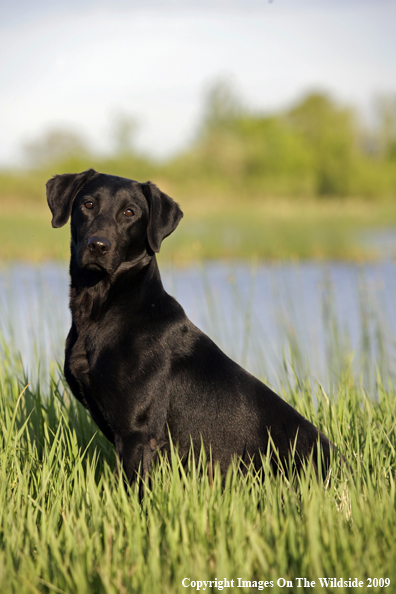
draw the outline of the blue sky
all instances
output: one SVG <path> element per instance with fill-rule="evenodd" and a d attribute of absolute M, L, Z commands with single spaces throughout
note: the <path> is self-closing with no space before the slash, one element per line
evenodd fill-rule
<path fill-rule="evenodd" d="M 136 142 L 139 148 L 156 156 L 165 157 L 184 147 L 193 138 L 202 114 L 203 97 L 212 83 L 222 77 L 233 84 L 247 106 L 262 111 L 278 110 L 291 104 L 306 92 L 313 89 L 326 90 L 341 102 L 357 106 L 366 117 L 375 97 L 381 94 L 396 94 L 396 2 L 392 0 L 214 0 L 180 0 L 112 1 L 70 0 L 66 3 L 46 0 L 16 0 L 12 3 L 0 0 L 0 166 L 18 163 L 21 157 L 21 147 L 47 130 L 60 127 L 81 133 L 93 147 L 100 151 L 110 150 L 112 124 L 117 114 L 122 113 L 135 117 L 140 122 Z"/>

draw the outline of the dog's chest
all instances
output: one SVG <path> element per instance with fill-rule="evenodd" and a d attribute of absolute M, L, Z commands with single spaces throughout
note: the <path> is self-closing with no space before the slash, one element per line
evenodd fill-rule
<path fill-rule="evenodd" d="M 101 391 L 104 371 L 110 377 L 115 358 L 118 368 L 123 363 L 125 351 L 119 344 L 121 340 L 125 339 L 125 322 L 120 321 L 114 322 L 117 317 L 114 311 L 109 311 L 98 320 L 93 320 L 91 315 L 83 316 L 80 311 L 78 316 L 72 315 L 72 326 L 66 344 L 66 359 L 70 371 L 76 379 L 93 389 L 95 384 L 95 391 Z"/>
<path fill-rule="evenodd" d="M 73 321 L 66 343 L 66 361 L 67 368 L 72 375 L 80 382 L 84 379 L 85 384 L 87 381 L 87 374 L 89 374 L 90 368 L 89 364 L 87 344 L 89 333 L 86 327 L 81 328 Z"/>
<path fill-rule="evenodd" d="M 72 300 L 70 306 L 72 317 L 72 326 L 66 342 L 66 361 L 69 371 L 77 380 L 87 382 L 87 375 L 90 371 L 90 367 L 88 355 L 88 345 L 94 343 L 93 338 L 95 332 L 94 327 L 94 323 L 91 318 L 92 310 L 92 300 L 88 294 L 79 296 L 80 298 Z"/>

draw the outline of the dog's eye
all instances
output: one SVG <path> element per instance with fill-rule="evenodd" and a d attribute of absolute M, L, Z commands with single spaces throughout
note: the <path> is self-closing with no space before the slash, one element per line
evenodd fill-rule
<path fill-rule="evenodd" d="M 124 213 L 125 216 L 130 217 L 134 215 L 134 213 L 132 209 L 129 208 L 125 210 Z"/>
<path fill-rule="evenodd" d="M 84 202 L 86 203 L 84 204 L 87 209 L 92 209 L 93 207 L 93 202 L 91 201 L 86 201 L 88 202 Z"/>

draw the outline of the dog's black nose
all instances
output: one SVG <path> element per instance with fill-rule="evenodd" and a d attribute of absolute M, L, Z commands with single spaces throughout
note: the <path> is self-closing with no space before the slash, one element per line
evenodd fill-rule
<path fill-rule="evenodd" d="M 91 236 L 87 242 L 87 246 L 92 255 L 101 256 L 110 250 L 111 245 L 108 239 L 103 237 Z"/>

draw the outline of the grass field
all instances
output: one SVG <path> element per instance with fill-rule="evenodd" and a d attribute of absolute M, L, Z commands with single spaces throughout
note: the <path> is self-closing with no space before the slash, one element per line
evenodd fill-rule
<path fill-rule="evenodd" d="M 229 199 L 225 196 L 207 197 L 200 200 L 174 196 L 180 202 L 185 215 L 178 228 L 165 242 L 160 257 L 164 260 L 170 260 L 179 265 L 186 265 L 195 260 L 210 259 L 242 259 L 254 256 L 261 260 L 289 260 L 313 258 L 317 259 L 358 260 L 378 257 L 376 249 L 363 243 L 363 234 L 368 231 L 388 229 L 396 224 L 396 203 L 372 203 L 355 200 L 337 201 L 258 200 L 240 201 L 234 196 Z M 51 214 L 43 198 L 42 203 L 30 202 L 3 205 L 0 221 L 0 262 L 18 260 L 36 262 L 47 260 L 67 260 L 69 256 L 69 226 L 59 229 L 51 229 Z"/>
<path fill-rule="evenodd" d="M 236 467 L 231 468 L 223 484 L 216 468 L 213 476 L 195 471 L 192 463 L 186 472 L 180 468 L 176 454 L 169 462 L 163 459 L 153 471 L 141 504 L 136 486 L 127 491 L 114 473 L 114 452 L 82 408 L 70 395 L 54 366 L 52 377 L 42 384 L 29 385 L 21 362 L 4 343 L 1 350 L 0 387 L 0 591 L 5 594 L 46 593 L 74 594 L 167 593 L 197 591 L 192 582 L 214 581 L 205 591 L 216 592 L 229 583 L 224 591 L 253 592 L 260 589 L 271 592 L 394 592 L 396 587 L 396 491 L 395 487 L 396 449 L 396 400 L 393 388 L 385 388 L 377 376 L 376 394 L 366 394 L 360 384 L 346 373 L 331 396 L 319 386 L 297 383 L 296 388 L 286 388 L 282 396 L 319 427 L 334 441 L 352 469 L 341 463 L 338 455 L 333 461 L 328 481 L 317 480 L 311 473 L 291 481 L 284 475 L 274 477 L 264 463 L 264 473 L 240 475 Z M 358 579 L 362 587 L 321 587 L 319 578 Z M 309 590 L 299 578 L 316 582 Z"/>

